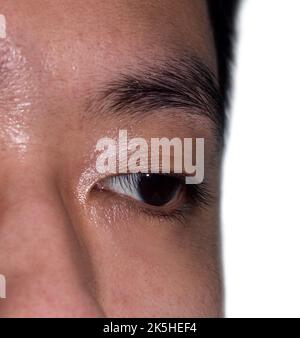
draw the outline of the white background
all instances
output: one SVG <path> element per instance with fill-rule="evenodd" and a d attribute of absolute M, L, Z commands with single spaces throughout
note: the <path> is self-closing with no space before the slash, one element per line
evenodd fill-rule
<path fill-rule="evenodd" d="M 226 297 L 226 317 L 300 317 L 300 132 L 300 0 L 245 0 L 241 10 L 238 28 L 239 36 L 231 123 L 224 168 L 223 199 L 223 239 Z"/>

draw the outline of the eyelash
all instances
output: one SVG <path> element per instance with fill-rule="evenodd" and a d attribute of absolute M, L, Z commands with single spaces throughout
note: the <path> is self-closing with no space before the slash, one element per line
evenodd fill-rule
<path fill-rule="evenodd" d="M 183 223 L 190 211 L 199 206 L 203 209 L 210 205 L 210 201 L 213 199 L 205 181 L 198 185 L 188 184 L 185 183 L 186 175 L 174 174 L 154 174 L 152 175 L 169 176 L 176 178 L 181 186 L 180 194 L 184 194 L 182 204 L 171 210 L 165 210 L 165 207 L 154 207 L 143 202 L 134 199 L 123 194 L 121 197 L 131 201 L 135 204 L 139 204 L 138 210 L 149 217 L 161 220 L 170 221 L 177 221 Z M 133 173 L 129 174 L 108 177 L 112 182 L 118 180 L 120 185 L 131 190 L 139 183 L 141 173 Z M 100 182 L 96 184 L 96 190 L 118 194 L 118 193 L 106 188 L 104 182 Z M 182 192 L 182 187 L 185 187 L 184 192 Z"/>

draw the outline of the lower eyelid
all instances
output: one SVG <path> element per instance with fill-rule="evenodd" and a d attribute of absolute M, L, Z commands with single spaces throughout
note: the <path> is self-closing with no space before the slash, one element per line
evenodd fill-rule
<path fill-rule="evenodd" d="M 157 217 L 169 217 L 173 214 L 177 216 L 187 209 L 191 210 L 190 209 L 191 206 L 188 207 L 188 203 L 186 194 L 185 189 L 180 191 L 177 195 L 175 200 L 169 203 L 162 206 L 154 206 L 147 204 L 142 201 L 136 200 L 131 197 L 125 196 L 127 195 L 118 194 L 109 190 L 107 190 L 101 186 L 101 191 L 108 194 L 115 195 L 116 198 L 124 201 L 130 204 L 129 206 L 131 210 L 134 209 L 138 210 L 141 212 L 145 213 L 150 216 Z"/>
<path fill-rule="evenodd" d="M 159 225 L 163 226 L 172 225 L 176 225 L 185 226 L 189 224 L 201 206 L 197 203 L 192 202 L 189 196 L 185 194 L 180 196 L 181 199 L 167 206 L 159 207 L 154 207 L 150 206 L 126 196 L 121 196 L 108 190 L 102 189 L 106 207 L 110 207 L 113 200 L 117 207 L 113 209 L 118 210 L 117 213 L 114 211 L 114 217 L 121 217 L 116 215 L 122 214 L 122 219 L 124 216 L 124 212 L 129 221 L 131 216 L 136 221 L 141 222 L 146 225 L 152 224 L 154 226 Z M 95 201 L 102 201 L 94 194 Z M 98 191 L 93 192 L 97 194 L 102 193 Z M 102 203 L 100 207 L 104 207 Z"/>
<path fill-rule="evenodd" d="M 95 185 L 95 190 L 99 192 L 108 193 L 125 203 L 122 207 L 132 211 L 133 210 L 138 213 L 151 217 L 152 220 L 177 221 L 184 223 L 188 220 L 191 215 L 194 215 L 193 211 L 195 211 L 201 208 L 206 208 L 210 203 L 211 199 L 211 195 L 207 187 L 206 183 L 202 182 L 199 186 L 187 185 L 184 182 L 184 176 L 177 178 L 182 182 L 180 191 L 178 191 L 175 197 L 171 202 L 161 206 L 154 206 L 127 195 L 112 191 L 103 181 L 100 182 Z"/>

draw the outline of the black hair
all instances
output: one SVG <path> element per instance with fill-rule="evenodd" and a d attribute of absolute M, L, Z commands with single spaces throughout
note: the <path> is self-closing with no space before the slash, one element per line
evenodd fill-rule
<path fill-rule="evenodd" d="M 217 57 L 220 92 L 225 110 L 228 105 L 228 100 L 231 83 L 231 67 L 233 60 L 234 53 L 233 52 L 235 37 L 236 18 L 241 0 L 207 0 L 209 14 L 213 30 Z"/>

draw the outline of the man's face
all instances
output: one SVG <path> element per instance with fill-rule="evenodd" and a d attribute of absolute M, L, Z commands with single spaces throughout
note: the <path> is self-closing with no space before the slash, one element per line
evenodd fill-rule
<path fill-rule="evenodd" d="M 165 1 L 31 0 L 0 0 L 0 13 L 6 17 L 6 38 L 0 39 L 0 271 L 6 278 L 8 298 L 0 300 L 0 316 L 126 316 L 180 317 L 216 316 L 222 314 L 218 232 L 219 178 L 220 157 L 215 123 L 208 113 L 211 108 L 208 104 L 196 109 L 197 100 L 192 93 L 206 90 L 196 86 L 195 73 L 203 63 L 216 77 L 216 61 L 211 30 L 205 1 Z M 130 137 L 205 138 L 205 180 L 201 187 L 183 187 L 175 180 L 165 183 L 166 177 L 160 178 L 159 185 L 150 184 L 150 190 L 165 186 L 165 202 L 151 204 L 141 193 L 135 175 L 100 173 L 96 169 L 96 142 L 103 137 L 117 138 L 120 129 L 127 130 Z"/>

